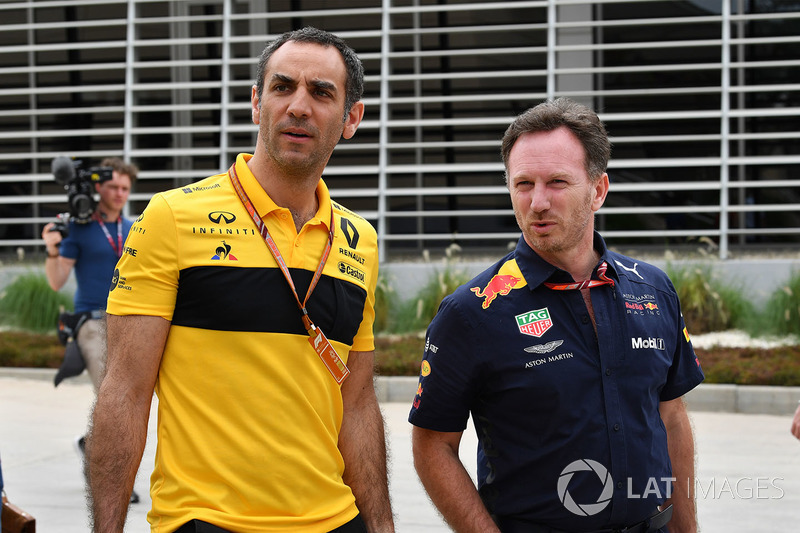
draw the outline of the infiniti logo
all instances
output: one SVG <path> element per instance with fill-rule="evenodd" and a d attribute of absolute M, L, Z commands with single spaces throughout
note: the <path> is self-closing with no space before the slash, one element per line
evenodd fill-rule
<path fill-rule="evenodd" d="M 216 224 L 230 224 L 236 220 L 236 216 L 232 213 L 225 211 L 214 211 L 207 214 L 210 221 Z"/>

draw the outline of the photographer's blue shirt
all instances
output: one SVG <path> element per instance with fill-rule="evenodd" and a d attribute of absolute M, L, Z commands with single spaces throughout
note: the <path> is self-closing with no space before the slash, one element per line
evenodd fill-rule
<path fill-rule="evenodd" d="M 76 261 L 74 267 L 77 287 L 74 297 L 74 312 L 80 312 L 98 310 L 105 310 L 108 294 L 116 264 L 119 258 L 98 222 L 93 219 L 86 223 L 69 222 L 69 235 L 62 240 L 59 251 L 60 255 Z M 124 242 L 132 225 L 132 221 L 122 217 L 122 237 Z M 117 223 L 106 223 L 106 227 L 116 244 L 116 233 Z"/>
<path fill-rule="evenodd" d="M 650 516 L 669 495 L 671 471 L 666 431 L 659 414 L 659 403 L 679 398 L 704 379 L 684 324 L 676 292 L 666 274 L 655 267 L 608 250 L 599 234 L 595 234 L 595 246 L 615 283 L 590 289 L 597 334 L 579 290 L 559 291 L 545 287 L 544 282 L 573 282 L 571 276 L 541 259 L 521 238 L 515 250 L 445 299 L 428 329 L 420 382 L 408 420 L 416 426 L 442 432 L 463 432 L 471 413 L 478 438 L 478 489 L 488 511 L 497 518 L 514 518 L 574 532 L 632 525 Z"/>

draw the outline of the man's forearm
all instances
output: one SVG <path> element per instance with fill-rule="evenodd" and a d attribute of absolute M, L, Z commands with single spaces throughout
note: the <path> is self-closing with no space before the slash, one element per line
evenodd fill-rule
<path fill-rule="evenodd" d="M 681 398 L 666 403 L 671 405 L 666 409 L 662 406 L 662 415 L 668 435 L 668 449 L 673 471 L 673 476 L 676 480 L 673 486 L 672 497 L 666 504 L 672 503 L 673 507 L 673 516 L 669 523 L 669 530 L 673 533 L 693 533 L 697 531 L 697 524 L 695 490 L 695 457 L 693 433 L 690 421 Z"/>
<path fill-rule="evenodd" d="M 433 503 L 451 528 L 458 533 L 499 533 L 500 531 L 483 502 L 472 480 L 458 456 L 458 444 L 461 435 L 439 433 L 415 427 L 412 434 L 414 464 L 421 481 Z"/>
<path fill-rule="evenodd" d="M 393 519 L 389 495 L 384 423 L 374 392 L 372 398 L 347 414 L 343 420 L 339 441 L 339 447 L 345 463 L 343 478 L 345 482 L 352 490 L 356 500 L 356 504 L 370 533 L 394 532 Z"/>
<path fill-rule="evenodd" d="M 92 424 L 87 445 L 87 474 L 89 479 L 92 521 L 95 533 L 118 533 L 123 531 L 130 496 L 146 442 L 150 409 L 161 358 L 171 322 L 159 317 L 135 316 L 124 317 L 109 315 L 107 319 L 108 357 L 106 371 L 92 415 Z"/>
<path fill-rule="evenodd" d="M 128 506 L 136 475 L 146 442 L 149 403 L 145 412 L 138 416 L 133 415 L 130 401 L 123 395 L 117 395 L 106 387 L 102 387 L 92 416 L 92 425 L 87 441 L 87 470 L 93 527 L 95 533 L 115 533 L 123 531 L 127 514 Z"/>
<path fill-rule="evenodd" d="M 48 256 L 45 261 L 45 275 L 51 288 L 56 291 L 60 290 L 65 285 L 75 261 L 69 260 L 59 255 L 53 256 Z"/>

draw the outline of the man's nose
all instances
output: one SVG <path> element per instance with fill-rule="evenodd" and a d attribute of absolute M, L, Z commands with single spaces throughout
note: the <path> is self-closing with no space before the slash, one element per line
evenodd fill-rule
<path fill-rule="evenodd" d="M 535 212 L 540 212 L 548 210 L 550 206 L 549 196 L 545 187 L 539 186 L 535 186 L 531 193 L 530 205 L 532 210 Z"/>
<path fill-rule="evenodd" d="M 300 88 L 294 92 L 287 108 L 287 114 L 296 118 L 304 118 L 310 116 L 311 112 L 311 105 L 310 107 L 311 96 L 308 91 L 302 88 Z"/>

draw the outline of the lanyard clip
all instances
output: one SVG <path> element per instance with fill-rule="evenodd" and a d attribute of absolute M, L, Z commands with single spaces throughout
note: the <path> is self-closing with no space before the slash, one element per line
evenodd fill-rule
<path fill-rule="evenodd" d="M 315 332 L 316 328 L 308 315 L 307 309 L 304 306 L 301 310 L 302 314 L 301 318 L 305 328 L 308 333 L 311 337 L 315 336 Z"/>

